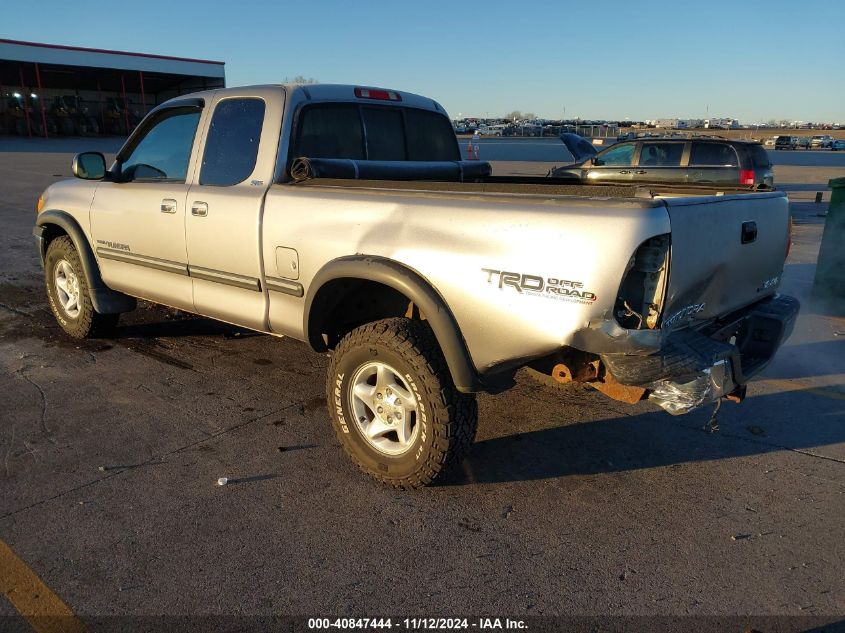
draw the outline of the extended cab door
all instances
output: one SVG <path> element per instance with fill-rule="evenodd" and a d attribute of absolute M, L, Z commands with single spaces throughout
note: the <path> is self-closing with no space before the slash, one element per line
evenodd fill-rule
<path fill-rule="evenodd" d="M 171 104 L 152 113 L 122 149 L 113 168 L 113 181 L 103 181 L 98 185 L 90 211 L 91 226 L 95 251 L 103 278 L 108 286 L 126 293 L 187 310 L 193 310 L 192 284 L 188 275 L 185 233 L 185 217 L 187 190 L 186 177 L 197 156 L 195 140 L 201 119 L 203 103 L 202 99 L 187 99 Z"/>
<path fill-rule="evenodd" d="M 195 310 L 200 314 L 259 330 L 267 330 L 266 297 L 261 249 L 262 212 L 265 193 L 272 183 L 279 140 L 284 102 L 283 88 L 251 88 L 242 93 L 231 91 L 219 94 L 212 105 L 209 121 L 200 152 L 201 158 L 188 194 L 186 229 L 189 270 L 193 285 Z"/>

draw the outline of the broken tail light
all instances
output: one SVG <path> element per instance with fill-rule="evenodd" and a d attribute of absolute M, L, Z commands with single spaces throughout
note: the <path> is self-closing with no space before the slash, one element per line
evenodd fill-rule
<path fill-rule="evenodd" d="M 670 245 L 670 234 L 663 234 L 649 239 L 639 246 L 629 261 L 617 298 L 614 311 L 617 322 L 626 329 L 657 329 L 663 308 L 667 282 Z"/>

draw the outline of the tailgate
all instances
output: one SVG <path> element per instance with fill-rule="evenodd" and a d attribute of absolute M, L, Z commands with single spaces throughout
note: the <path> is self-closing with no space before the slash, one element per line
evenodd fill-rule
<path fill-rule="evenodd" d="M 750 304 L 776 291 L 783 269 L 789 236 L 789 203 L 783 191 L 733 195 L 678 198 L 664 198 L 670 218 L 671 228 L 670 274 L 664 311 L 663 327 L 672 330 L 695 321 L 708 320 Z"/>

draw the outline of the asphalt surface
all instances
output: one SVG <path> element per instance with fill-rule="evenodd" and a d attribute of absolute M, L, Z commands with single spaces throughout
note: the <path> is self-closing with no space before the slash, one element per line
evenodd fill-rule
<path fill-rule="evenodd" d="M 769 616 L 790 616 L 761 630 L 806 630 L 822 619 L 830 631 L 845 628 L 845 322 L 806 302 L 796 333 L 742 403 L 721 406 L 718 434 L 704 431 L 710 409 L 674 418 L 648 403 L 626 406 L 586 387 L 546 388 L 523 375 L 514 391 L 480 398 L 480 426 L 476 446 L 458 474 L 442 485 L 416 492 L 395 492 L 374 483 L 351 466 L 330 429 L 324 393 L 326 358 L 296 341 L 272 338 L 146 304 L 123 318 L 115 338 L 78 342 L 64 336 L 50 314 L 31 234 L 36 196 L 50 182 L 69 175 L 69 153 L 0 152 L 0 488 L 0 539 L 94 631 L 106 616 L 183 616 L 490 615 L 503 617 L 598 615 L 698 617 L 678 630 L 701 630 L 708 616 L 741 616 L 750 622 Z M 796 233 L 782 288 L 806 300 L 822 230 L 821 204 L 795 203 Z M 0 630 L 29 630 L 10 602 L 0 596 Z"/>

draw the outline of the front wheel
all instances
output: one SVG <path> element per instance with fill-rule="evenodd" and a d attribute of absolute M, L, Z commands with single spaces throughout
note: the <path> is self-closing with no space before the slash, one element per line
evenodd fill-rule
<path fill-rule="evenodd" d="M 365 472 L 376 479 L 397 488 L 417 488 L 431 484 L 460 462 L 474 440 L 477 424 L 477 404 L 474 396 L 457 392 L 437 341 L 427 323 L 401 318 L 389 318 L 356 328 L 343 338 L 333 353 L 328 372 L 327 395 L 332 422 L 339 440 L 354 462 Z"/>
<path fill-rule="evenodd" d="M 100 314 L 95 311 L 90 296 L 90 291 L 83 271 L 80 257 L 71 239 L 67 235 L 52 240 L 48 247 L 45 260 L 45 273 L 48 298 L 51 309 L 58 323 L 67 334 L 74 338 L 81 339 L 107 333 L 115 326 L 119 318 L 118 314 Z"/>

